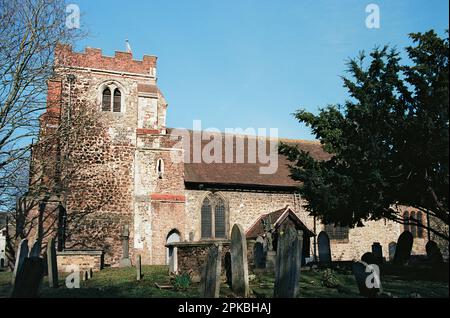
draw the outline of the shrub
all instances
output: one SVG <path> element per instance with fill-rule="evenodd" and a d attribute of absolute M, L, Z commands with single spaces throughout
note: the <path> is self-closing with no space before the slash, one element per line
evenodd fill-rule
<path fill-rule="evenodd" d="M 180 274 L 176 274 L 171 278 L 171 282 L 174 287 L 175 290 L 180 290 L 184 291 L 187 290 L 190 285 L 192 281 L 190 276 L 189 273 L 185 272 Z"/>
<path fill-rule="evenodd" d="M 326 269 L 323 273 L 322 275 L 321 282 L 323 286 L 330 288 L 336 288 L 340 286 L 340 283 L 336 275 L 333 271 L 332 269 Z"/>

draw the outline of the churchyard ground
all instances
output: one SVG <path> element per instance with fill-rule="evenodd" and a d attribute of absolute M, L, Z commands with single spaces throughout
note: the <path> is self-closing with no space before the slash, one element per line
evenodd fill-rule
<path fill-rule="evenodd" d="M 171 286 L 170 278 L 167 274 L 168 270 L 166 266 L 142 266 L 143 280 L 136 281 L 136 272 L 134 267 L 122 268 L 107 268 L 99 272 L 95 272 L 91 280 L 85 281 L 80 281 L 80 289 L 69 289 L 65 287 L 65 274 L 60 274 L 60 287 L 56 289 L 48 288 L 47 278 L 44 279 L 40 293 L 41 297 L 49 298 L 60 297 L 67 298 L 126 297 L 161 297 L 165 298 L 190 297 L 199 297 L 199 283 L 192 283 L 186 290 L 160 289 L 155 284 L 165 287 Z M 449 297 L 448 275 L 449 271 L 448 262 L 438 269 L 431 270 L 427 267 L 417 266 L 398 268 L 388 265 L 383 266 L 382 282 L 383 290 L 395 297 L 406 298 L 419 295 L 424 298 Z M 301 272 L 299 298 L 360 298 L 354 277 L 349 269 L 344 267 L 339 268 L 334 267 L 333 276 L 339 285 L 333 288 L 325 287 L 323 280 L 325 269 L 317 268 Z M 250 288 L 254 297 L 272 297 L 274 279 L 266 274 L 250 274 Z M 11 272 L 0 272 L 0 298 L 9 297 L 11 289 Z M 234 297 L 232 292 L 225 283 L 221 283 L 220 297 Z"/>

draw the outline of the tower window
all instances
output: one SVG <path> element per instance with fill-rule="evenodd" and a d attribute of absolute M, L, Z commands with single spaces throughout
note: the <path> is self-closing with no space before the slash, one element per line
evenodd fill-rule
<path fill-rule="evenodd" d="M 115 89 L 114 92 L 113 108 L 113 112 L 121 112 L 121 94 L 119 90 L 120 89 Z"/>
<path fill-rule="evenodd" d="M 103 91 L 102 98 L 102 111 L 110 111 L 111 109 L 111 91 L 109 88 L 105 88 Z"/>
<path fill-rule="evenodd" d="M 164 163 L 162 159 L 158 159 L 156 167 L 156 171 L 158 178 L 158 179 L 162 179 L 163 178 L 164 170 Z"/>

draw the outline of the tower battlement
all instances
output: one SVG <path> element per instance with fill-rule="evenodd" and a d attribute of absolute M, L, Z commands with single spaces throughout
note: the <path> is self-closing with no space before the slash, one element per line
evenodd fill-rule
<path fill-rule="evenodd" d="M 84 52 L 74 52 L 71 45 L 63 44 L 58 44 L 55 50 L 55 65 L 61 67 L 75 67 L 91 69 L 96 69 L 119 72 L 139 74 L 150 76 L 155 76 L 157 56 L 144 55 L 142 60 L 134 60 L 132 54 L 133 53 L 116 51 L 114 57 L 107 56 L 103 56 L 101 49 L 87 47 Z"/>

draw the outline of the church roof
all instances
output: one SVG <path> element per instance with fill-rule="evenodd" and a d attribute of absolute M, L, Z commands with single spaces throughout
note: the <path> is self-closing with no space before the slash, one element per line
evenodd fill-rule
<path fill-rule="evenodd" d="M 315 234 L 310 230 L 307 227 L 299 218 L 288 205 L 287 207 L 265 214 L 261 215 L 254 223 L 246 232 L 246 238 L 256 238 L 259 236 L 263 236 L 265 232 L 262 224 L 262 220 L 265 219 L 270 220 L 275 230 L 279 228 L 288 217 L 297 225 L 299 229 L 301 229 L 309 236 L 315 236 Z"/>
<path fill-rule="evenodd" d="M 288 164 L 290 164 L 286 157 L 277 153 L 278 167 L 274 174 L 261 174 L 259 169 L 270 165 L 256 155 L 256 162 L 249 162 L 248 150 L 248 141 L 255 141 L 256 136 L 241 135 L 215 134 L 215 136 L 220 138 L 222 146 L 222 159 L 221 163 L 209 163 L 201 162 L 197 163 L 193 162 L 192 150 L 193 148 L 193 132 L 189 130 L 190 138 L 190 161 L 185 163 L 185 183 L 188 184 L 220 185 L 257 188 L 291 188 L 298 187 L 299 183 L 291 179 Z M 278 141 L 295 145 L 300 149 L 309 152 L 311 156 L 317 160 L 327 160 L 332 156 L 324 151 L 319 141 L 315 141 L 284 139 L 279 139 Z M 244 158 L 243 163 L 229 163 L 225 163 L 225 137 L 232 137 L 232 145 L 234 158 L 236 158 L 236 149 L 240 141 L 244 146 Z M 260 138 L 266 145 L 267 150 L 270 146 L 270 138 Z M 203 150 L 210 140 L 201 140 L 201 149 Z M 271 145 L 277 147 L 276 142 Z"/>

